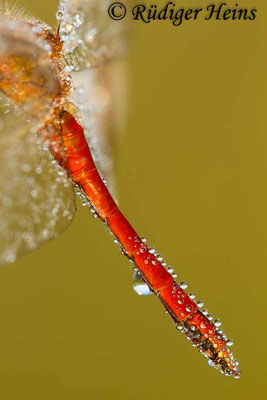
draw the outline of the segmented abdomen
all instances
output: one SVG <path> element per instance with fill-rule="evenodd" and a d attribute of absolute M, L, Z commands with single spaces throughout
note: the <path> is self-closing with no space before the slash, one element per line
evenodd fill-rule
<path fill-rule="evenodd" d="M 62 137 L 69 162 L 70 168 L 74 182 L 80 186 L 101 219 L 105 221 L 119 242 L 125 255 L 132 260 L 153 292 L 157 295 L 174 321 L 177 328 L 185 333 L 195 347 L 209 359 L 209 364 L 219 369 L 222 373 L 238 378 L 240 374 L 237 363 L 227 348 L 227 339 L 223 333 L 215 327 L 219 322 L 213 324 L 199 309 L 203 304 L 196 304 L 184 290 L 185 286 L 178 284 L 153 253 L 146 243 L 144 243 L 118 208 L 98 172 L 85 139 L 83 129 L 68 112 L 62 112 L 61 119 Z"/>

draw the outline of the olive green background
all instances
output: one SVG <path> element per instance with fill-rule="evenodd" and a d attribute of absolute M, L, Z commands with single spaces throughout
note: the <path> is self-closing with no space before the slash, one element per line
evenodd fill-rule
<path fill-rule="evenodd" d="M 239 6 L 258 7 L 258 16 L 255 22 L 209 22 L 201 20 L 174 28 L 168 21 L 147 25 L 140 23 L 134 24 L 129 60 L 131 75 L 131 92 L 129 102 L 129 116 L 124 138 L 117 146 L 115 161 L 120 205 L 139 232 L 148 237 L 149 243 L 154 245 L 177 270 L 179 280 L 186 280 L 190 287 L 205 303 L 211 313 L 223 320 L 223 329 L 235 342 L 233 349 L 243 373 L 240 380 L 224 377 L 208 366 L 206 361 L 174 327 L 155 297 L 143 298 L 136 295 L 131 288 L 132 272 L 100 222 L 90 218 L 88 211 L 79 206 L 75 220 L 62 236 L 8 267 L 0 269 L 0 397 L 4 400 L 39 400 L 100 399 L 159 400 L 175 398 L 202 399 L 264 399 L 264 388 L 266 332 L 264 305 L 266 250 L 266 134 L 267 129 L 266 52 L 267 27 L 266 20 L 267 5 L 261 0 L 242 0 Z M 54 25 L 57 0 L 20 0 L 18 4 L 26 7 L 38 17 Z M 207 6 L 209 1 L 179 1 L 179 6 Z"/>

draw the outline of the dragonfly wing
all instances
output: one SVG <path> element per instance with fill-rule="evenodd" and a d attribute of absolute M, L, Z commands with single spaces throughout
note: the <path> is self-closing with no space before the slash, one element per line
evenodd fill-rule
<path fill-rule="evenodd" d="M 55 162 L 53 165 L 53 159 L 50 153 L 37 145 L 36 133 L 29 122 L 21 115 L 16 115 L 16 110 L 11 109 L 9 114 L 3 114 L 3 107 L 0 107 L 1 111 L 0 118 L 0 264 L 10 263 L 15 261 L 17 257 L 34 249 L 42 243 L 59 235 L 69 224 L 75 212 L 75 202 L 72 184 L 67 175 Z"/>
<path fill-rule="evenodd" d="M 126 77 L 127 69 L 124 61 L 118 60 L 93 70 L 88 70 L 72 73 L 72 77 L 75 88 L 71 100 L 75 105 L 85 131 L 85 135 L 91 149 L 96 164 L 101 174 L 107 181 L 108 186 L 114 196 L 115 194 L 115 180 L 113 172 L 113 156 L 114 146 L 122 133 L 126 115 L 127 101 L 127 96 Z"/>
<path fill-rule="evenodd" d="M 62 0 L 59 7 L 58 14 L 60 21 L 60 35 L 63 42 L 63 54 L 72 72 L 71 73 L 75 88 L 71 100 L 77 108 L 81 123 L 84 127 L 86 137 L 92 151 L 93 157 L 102 176 L 107 179 L 108 186 L 114 197 L 115 191 L 113 168 L 113 155 L 114 145 L 125 123 L 127 106 L 127 65 L 122 56 L 126 53 L 128 38 L 127 25 L 123 20 L 117 21 L 112 20 L 108 14 L 109 0 L 71 0 L 67 2 Z"/>
<path fill-rule="evenodd" d="M 126 53 L 127 43 L 126 25 L 123 20 L 115 21 L 108 16 L 108 9 L 111 3 L 109 0 L 61 0 L 56 17 L 60 20 L 60 35 L 63 42 L 63 49 L 64 55 L 71 69 L 76 71 L 87 68 L 103 65 L 105 61 L 118 57 Z"/>

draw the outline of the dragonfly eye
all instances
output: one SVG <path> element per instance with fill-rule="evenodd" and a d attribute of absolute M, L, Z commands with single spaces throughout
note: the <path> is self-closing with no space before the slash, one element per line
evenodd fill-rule
<path fill-rule="evenodd" d="M 10 99 L 21 107 L 25 112 L 33 117 L 41 118 L 46 114 L 52 106 L 55 98 L 59 95 L 60 87 L 56 72 L 50 58 L 50 46 L 45 42 L 39 39 L 28 23 L 5 19 L 0 22 L 0 90 Z"/>

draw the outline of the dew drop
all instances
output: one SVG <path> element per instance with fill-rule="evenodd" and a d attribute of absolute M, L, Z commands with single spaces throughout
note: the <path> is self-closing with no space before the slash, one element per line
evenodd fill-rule
<path fill-rule="evenodd" d="M 215 363 L 211 360 L 208 360 L 208 365 L 214 367 L 215 367 Z"/>
<path fill-rule="evenodd" d="M 135 272 L 133 276 L 133 288 L 135 292 L 139 295 L 146 296 L 153 294 L 146 282 L 144 281 L 142 275 L 141 276 L 140 272 Z"/>
<path fill-rule="evenodd" d="M 181 281 L 180 284 L 181 289 L 185 290 L 185 288 L 186 290 L 188 286 L 187 282 L 183 281 Z"/>
<path fill-rule="evenodd" d="M 25 166 L 24 164 L 22 168 L 24 172 L 27 173 L 31 171 L 31 166 L 29 164 L 25 164 Z"/>
<path fill-rule="evenodd" d="M 63 16 L 63 15 L 62 11 L 58 10 L 60 11 L 57 11 L 56 15 L 56 19 L 59 21 L 62 20 Z"/>
<path fill-rule="evenodd" d="M 198 300 L 196 303 L 199 308 L 202 308 L 204 306 L 204 302 L 202 300 Z"/>
<path fill-rule="evenodd" d="M 15 262 L 16 258 L 16 256 L 15 251 L 11 250 L 8 250 L 8 251 L 5 256 L 5 259 L 7 263 L 11 263 Z"/>
<path fill-rule="evenodd" d="M 34 189 L 34 190 L 31 191 L 31 195 L 35 200 L 38 196 L 38 191 Z"/>
<path fill-rule="evenodd" d="M 214 324 L 216 327 L 220 327 L 222 323 L 220 319 L 216 319 L 214 320 Z"/>
<path fill-rule="evenodd" d="M 183 325 L 181 323 L 177 323 L 176 326 L 177 329 L 181 331 L 183 329 Z"/>
<path fill-rule="evenodd" d="M 49 235 L 49 230 L 47 229 L 45 229 L 42 231 L 42 235 L 43 239 L 46 239 Z"/>
<path fill-rule="evenodd" d="M 174 271 L 174 270 L 172 266 L 168 266 L 167 269 L 167 270 L 171 275 Z"/>
<path fill-rule="evenodd" d="M 192 304 L 191 306 L 190 304 L 186 306 L 186 310 L 187 312 L 191 312 L 193 309 Z"/>
<path fill-rule="evenodd" d="M 195 300 L 195 294 L 191 292 L 190 294 L 189 292 L 189 298 L 193 300 L 194 298 Z"/>
<path fill-rule="evenodd" d="M 232 339 L 228 339 L 226 345 L 230 347 L 233 346 L 234 343 Z"/>

